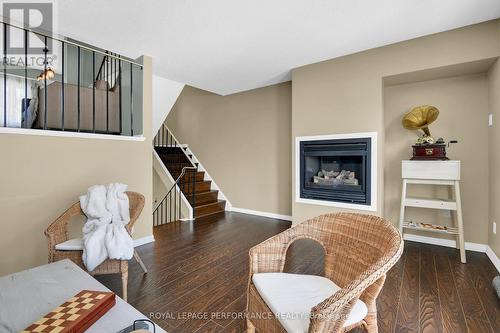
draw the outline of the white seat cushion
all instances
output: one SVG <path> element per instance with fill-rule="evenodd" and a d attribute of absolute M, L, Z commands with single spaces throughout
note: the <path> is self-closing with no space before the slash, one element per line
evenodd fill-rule
<path fill-rule="evenodd" d="M 74 251 L 83 250 L 83 242 L 81 238 L 74 238 L 76 239 L 71 239 L 62 243 L 56 245 L 55 248 L 56 250 L 67 251 Z"/>
<path fill-rule="evenodd" d="M 308 275 L 281 273 L 257 273 L 252 276 L 252 281 L 260 295 L 288 333 L 307 333 L 309 326 L 311 309 L 340 289 L 335 283 L 325 277 Z M 368 312 L 367 306 L 359 299 L 355 304 L 343 326 L 345 327 L 351 325 L 360 321 L 365 318 Z"/>

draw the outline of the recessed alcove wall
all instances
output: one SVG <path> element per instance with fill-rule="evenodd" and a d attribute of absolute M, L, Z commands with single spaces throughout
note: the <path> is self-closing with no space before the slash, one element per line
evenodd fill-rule
<path fill-rule="evenodd" d="M 453 144 L 448 150 L 449 159 L 461 160 L 462 168 L 461 188 L 464 217 L 466 241 L 484 244 L 488 243 L 489 204 L 488 147 L 488 79 L 487 72 L 495 59 L 450 66 L 390 77 L 384 80 L 384 125 L 385 129 L 384 170 L 384 189 L 385 193 L 384 216 L 398 222 L 401 196 L 401 161 L 411 157 L 411 147 L 418 133 L 404 129 L 401 124 L 402 115 L 415 106 L 427 104 L 436 106 L 440 111 L 439 118 L 429 127 L 434 138 L 442 137 L 447 141 L 454 139 L 458 140 L 458 144 Z M 412 221 L 452 225 L 451 213 L 447 211 L 407 208 L 406 219 Z M 414 185 L 409 188 L 408 196 L 449 198 L 451 194 L 446 186 L 434 186 Z M 440 237 L 435 234 L 420 233 L 425 236 Z"/>

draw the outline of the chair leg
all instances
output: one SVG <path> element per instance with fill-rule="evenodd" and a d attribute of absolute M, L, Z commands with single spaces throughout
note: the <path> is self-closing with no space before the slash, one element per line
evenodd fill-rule
<path fill-rule="evenodd" d="M 148 272 L 146 267 L 136 250 L 134 250 L 134 257 L 141 267 L 145 274 L 146 273 Z"/>
<path fill-rule="evenodd" d="M 376 309 L 373 311 L 369 311 L 368 315 L 365 318 L 363 323 L 368 333 L 378 333 L 377 313 Z"/>
<path fill-rule="evenodd" d="M 384 284 L 386 276 L 384 275 L 381 277 L 371 285 L 364 291 L 362 299 L 366 304 L 368 309 L 368 313 L 363 322 L 363 326 L 364 325 L 368 333 L 378 333 L 377 312 L 376 300 Z"/>
<path fill-rule="evenodd" d="M 127 299 L 128 293 L 127 294 L 128 283 L 128 270 L 127 270 L 123 272 L 122 273 L 122 297 L 127 303 Z"/>
<path fill-rule="evenodd" d="M 256 332 L 255 327 L 251 322 L 250 319 L 246 319 L 247 325 L 247 331 L 245 332 L 250 333 L 254 333 Z"/>

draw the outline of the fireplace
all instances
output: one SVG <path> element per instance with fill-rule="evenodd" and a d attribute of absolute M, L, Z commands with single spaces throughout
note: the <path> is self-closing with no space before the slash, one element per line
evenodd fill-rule
<path fill-rule="evenodd" d="M 303 138 L 298 138 L 297 143 L 298 163 L 297 178 L 298 202 L 326 203 L 333 206 L 359 208 L 364 206 L 371 211 L 370 207 L 374 207 L 372 199 L 373 174 L 372 165 L 373 137 L 366 136 L 354 137 L 350 134 L 345 138 L 339 136 L 335 138 L 321 139 L 325 137 L 316 137 L 311 139 Z"/>

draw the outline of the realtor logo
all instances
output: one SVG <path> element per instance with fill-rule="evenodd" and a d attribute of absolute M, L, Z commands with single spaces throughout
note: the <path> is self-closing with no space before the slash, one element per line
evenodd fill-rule
<path fill-rule="evenodd" d="M 21 26 L 34 31 L 38 31 L 49 35 L 53 30 L 53 2 L 29 2 L 3 1 L 2 6 L 3 17 L 6 22 Z M 24 40 L 25 38 L 23 30 L 12 27 L 7 28 L 7 54 L 24 54 L 26 50 Z M 29 32 L 27 40 L 27 53 L 32 55 L 39 54 L 44 54 L 45 46 L 50 53 L 52 46 L 53 41 L 50 37 L 46 39 L 46 46 L 44 36 Z"/>

